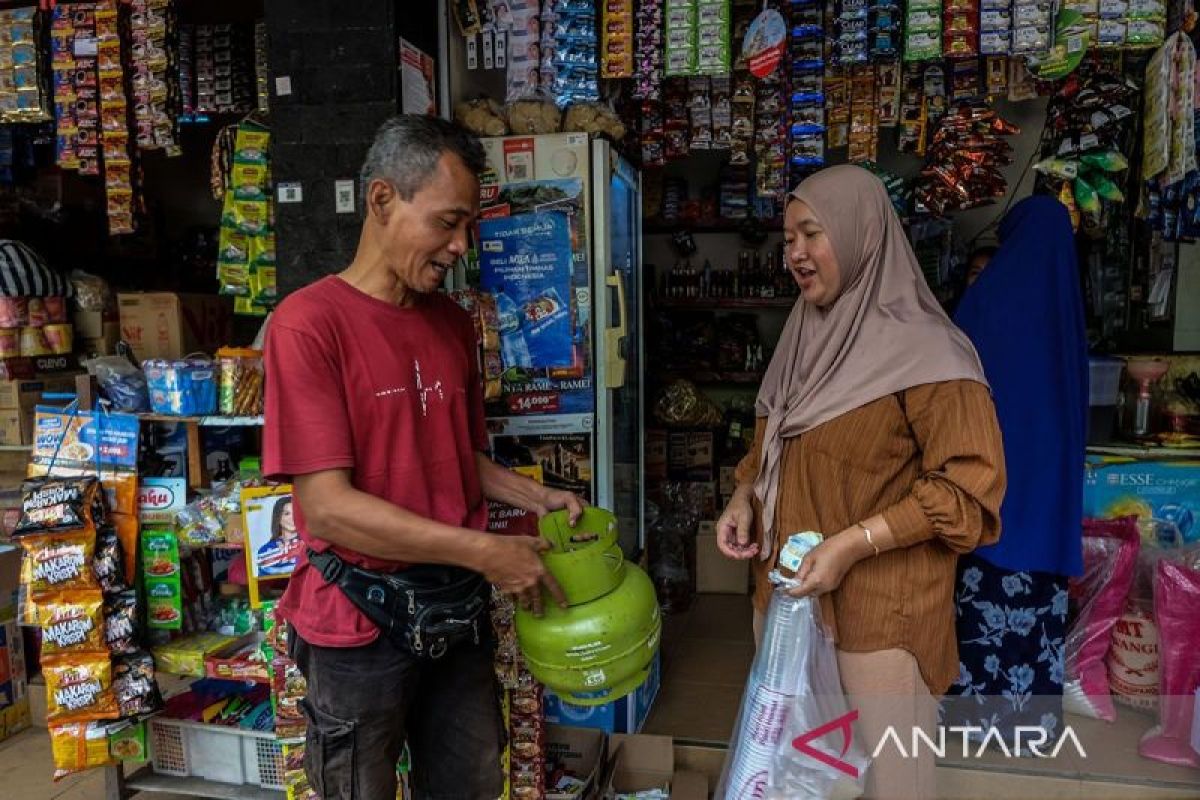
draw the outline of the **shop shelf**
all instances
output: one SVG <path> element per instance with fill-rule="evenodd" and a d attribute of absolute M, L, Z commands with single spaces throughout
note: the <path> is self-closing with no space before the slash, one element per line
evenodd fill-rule
<path fill-rule="evenodd" d="M 709 298 L 687 299 L 660 299 L 655 301 L 654 307 L 662 309 L 717 310 L 732 310 L 791 309 L 796 303 L 797 297 L 786 298 Z"/>
<path fill-rule="evenodd" d="M 209 427 L 262 426 L 264 421 L 263 416 L 243 417 L 214 415 L 200 416 L 175 416 L 149 413 L 138 415 L 142 420 L 154 422 L 185 423 L 193 423 L 203 427 Z"/>
<path fill-rule="evenodd" d="M 182 777 L 155 773 L 148 768 L 126 778 L 125 787 L 129 792 L 160 793 L 195 797 L 237 800 L 281 800 L 287 796 L 284 791 L 250 786 L 221 783 L 194 777 Z"/>
<path fill-rule="evenodd" d="M 244 793 L 253 786 L 282 790 L 284 786 L 284 765 L 282 747 L 273 733 L 250 731 L 229 727 L 156 717 L 149 721 L 152 766 L 155 775 L 192 779 L 200 778 L 204 784 L 230 787 L 232 793 L 222 796 L 235 797 L 251 796 Z"/>

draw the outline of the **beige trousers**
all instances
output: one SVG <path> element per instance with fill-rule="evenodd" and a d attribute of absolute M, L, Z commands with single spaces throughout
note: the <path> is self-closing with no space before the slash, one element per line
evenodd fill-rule
<path fill-rule="evenodd" d="M 892 727 L 904 752 L 913 756 L 913 728 L 919 725 L 932 737 L 936 723 L 936 701 L 930 693 L 920 673 L 915 657 L 905 649 L 891 649 L 871 652 L 837 651 L 840 678 L 852 709 L 858 709 L 859 717 L 855 736 L 870 757 L 882 740 L 886 742 L 869 767 L 865 798 L 869 800 L 933 800 L 937 797 L 935 776 L 936 761 L 926 748 L 915 748 L 920 757 L 903 757 L 888 729 Z M 761 643 L 765 615 L 755 610 L 753 625 L 756 643 Z"/>

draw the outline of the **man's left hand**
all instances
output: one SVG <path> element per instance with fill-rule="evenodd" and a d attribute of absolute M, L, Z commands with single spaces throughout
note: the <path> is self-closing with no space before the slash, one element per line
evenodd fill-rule
<path fill-rule="evenodd" d="M 569 512 L 569 522 L 572 527 L 576 525 L 584 510 L 584 504 L 581 498 L 570 491 L 546 489 L 541 498 L 539 504 L 534 510 L 540 518 L 554 511 L 565 509 Z"/>

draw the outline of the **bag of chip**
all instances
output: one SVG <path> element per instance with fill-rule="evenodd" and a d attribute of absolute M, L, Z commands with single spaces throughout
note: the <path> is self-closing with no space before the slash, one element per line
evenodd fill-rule
<path fill-rule="evenodd" d="M 44 661 L 42 665 L 46 685 L 47 701 L 47 722 L 53 724 L 119 718 L 119 709 L 112 688 L 112 667 L 107 653 L 85 653 Z"/>
<path fill-rule="evenodd" d="M 36 601 L 38 595 L 55 591 L 99 588 L 92 565 L 95 546 L 95 532 L 89 528 L 47 535 L 27 536 L 20 541 L 30 561 L 28 584 Z"/>
<path fill-rule="evenodd" d="M 162 709 L 163 701 L 155 679 L 155 665 L 153 657 L 148 652 L 141 651 L 118 657 L 114 660 L 113 673 L 113 687 L 122 717 L 140 716 L 154 713 Z"/>
<path fill-rule="evenodd" d="M 123 591 L 129 587 L 126 577 L 123 549 L 115 527 L 106 526 L 98 531 L 97 535 L 93 567 L 96 578 L 104 594 L 108 595 Z"/>
<path fill-rule="evenodd" d="M 134 590 L 127 590 L 110 597 L 104 606 L 105 643 L 109 651 L 115 654 L 124 654 L 136 652 L 138 648 L 138 623 L 139 619 L 138 602 L 138 593 Z"/>
<path fill-rule="evenodd" d="M 31 478 L 23 482 L 21 517 L 12 533 L 14 538 L 33 534 L 94 527 L 95 515 L 99 511 L 103 516 L 103 500 L 97 479 L 93 477 L 75 478 Z"/>
<path fill-rule="evenodd" d="M 104 724 L 93 722 L 88 723 L 73 723 L 51 726 L 49 730 L 55 769 L 53 779 L 58 781 L 72 774 L 89 769 L 107 766 L 115 763 L 110 754 L 107 729 Z"/>
<path fill-rule="evenodd" d="M 138 514 L 138 479 L 136 474 L 106 470 L 101 475 L 101 482 L 107 506 L 107 510 L 111 513 L 134 515 Z"/>
<path fill-rule="evenodd" d="M 39 604 L 39 623 L 42 630 L 42 651 L 45 656 L 88 651 L 106 653 L 107 649 L 104 643 L 104 628 L 102 612 L 103 599 L 99 592 L 89 590 L 64 592 L 44 598 Z"/>
<path fill-rule="evenodd" d="M 139 521 L 136 515 L 113 513 L 109 519 L 115 528 L 122 547 L 125 573 L 128 581 L 133 581 L 137 573 L 137 565 L 139 549 Z"/>

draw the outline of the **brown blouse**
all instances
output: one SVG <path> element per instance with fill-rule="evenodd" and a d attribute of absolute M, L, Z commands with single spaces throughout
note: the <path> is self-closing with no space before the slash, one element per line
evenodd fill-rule
<path fill-rule="evenodd" d="M 883 514 L 899 547 L 851 567 L 839 589 L 821 598 L 822 618 L 832 625 L 839 649 L 862 652 L 903 647 L 914 655 L 932 694 L 941 696 L 959 674 L 953 597 L 957 556 L 999 539 L 999 510 L 1006 486 L 1002 441 L 990 393 L 984 385 L 969 381 L 955 381 L 919 386 L 872 402 L 783 443 L 775 555 L 755 562 L 755 607 L 765 612 L 772 590 L 766 575 L 776 565 L 780 546 L 793 533 L 810 530 L 832 535 L 876 514 Z M 759 467 L 765 419 L 758 419 L 753 449 L 737 468 L 738 483 L 753 482 Z M 756 536 L 762 541 L 761 527 L 756 525 Z"/>

